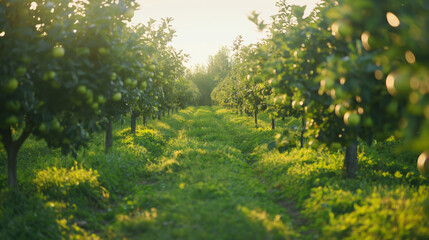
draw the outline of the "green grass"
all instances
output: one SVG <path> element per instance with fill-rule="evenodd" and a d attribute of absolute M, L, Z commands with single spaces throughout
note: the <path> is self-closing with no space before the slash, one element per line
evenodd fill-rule
<path fill-rule="evenodd" d="M 268 150 L 268 144 L 272 142 L 276 135 L 286 130 L 293 132 L 300 123 L 299 119 L 288 118 L 277 121 L 277 129 L 272 132 L 269 117 L 261 113 L 257 129 L 251 117 L 236 115 L 234 111 L 216 107 L 190 107 L 160 121 L 150 120 L 147 128 L 138 128 L 135 135 L 130 135 L 129 118 L 124 124 L 116 123 L 114 127 L 114 148 L 106 154 L 104 151 L 103 133 L 95 135 L 88 148 L 80 151 L 76 160 L 69 156 L 62 156 L 58 150 L 49 150 L 44 143 L 31 138 L 24 144 L 19 156 L 19 172 L 20 192 L 16 194 L 7 191 L 5 152 L 0 152 L 0 239 L 7 239 L 98 239 L 321 239 L 353 239 L 362 237 L 368 239 L 424 239 L 429 237 L 428 211 L 429 181 L 415 170 L 416 155 L 407 152 L 395 153 L 397 141 L 388 141 L 369 146 L 359 144 L 359 177 L 355 179 L 344 179 L 341 168 L 343 153 L 329 151 L 325 149 L 291 149 L 283 153 Z"/>

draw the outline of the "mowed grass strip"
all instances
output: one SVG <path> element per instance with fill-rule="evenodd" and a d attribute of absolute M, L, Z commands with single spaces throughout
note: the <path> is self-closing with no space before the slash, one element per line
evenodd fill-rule
<path fill-rule="evenodd" d="M 289 218 L 285 214 L 285 210 L 277 204 L 265 186 L 256 178 L 246 160 L 247 156 L 247 151 L 256 146 L 254 139 L 258 137 L 258 133 L 262 138 L 273 135 L 267 131 L 254 129 L 249 125 L 232 120 L 221 109 L 215 108 L 202 107 L 198 108 L 189 108 L 173 116 L 172 120 L 163 122 L 170 125 L 163 128 L 172 136 L 168 141 L 164 154 L 147 165 L 147 171 L 158 177 L 155 183 L 142 184 L 141 190 L 134 195 L 129 197 L 127 203 L 130 210 L 128 214 L 118 215 L 115 222 L 107 227 L 106 238 L 151 239 L 288 239 L 298 237 Z"/>

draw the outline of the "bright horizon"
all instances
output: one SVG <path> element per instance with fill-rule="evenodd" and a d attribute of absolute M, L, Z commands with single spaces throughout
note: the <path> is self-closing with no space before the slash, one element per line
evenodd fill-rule
<path fill-rule="evenodd" d="M 265 34 L 257 30 L 257 28 L 247 17 L 255 10 L 265 22 L 269 22 L 271 16 L 277 13 L 276 0 L 208 0 L 204 1 L 198 0 L 137 0 L 140 5 L 132 20 L 132 23 L 147 23 L 151 18 L 159 22 L 160 19 L 169 17 L 173 18 L 172 26 L 176 31 L 176 36 L 173 40 L 172 45 L 178 50 L 183 50 L 184 53 L 190 55 L 189 62 L 184 64 L 188 67 L 198 64 L 207 64 L 209 56 L 215 55 L 222 46 L 231 47 L 234 40 L 237 36 L 242 35 L 245 44 L 255 43 L 263 38 Z M 316 4 L 320 0 L 288 0 L 288 4 L 307 5 L 307 13 L 314 8 Z"/>

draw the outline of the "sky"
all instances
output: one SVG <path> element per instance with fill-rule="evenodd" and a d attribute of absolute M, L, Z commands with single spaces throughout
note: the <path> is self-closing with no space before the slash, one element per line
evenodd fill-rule
<path fill-rule="evenodd" d="M 269 22 L 271 16 L 277 13 L 276 0 L 138 0 L 140 7 L 136 12 L 132 20 L 133 24 L 142 23 L 147 23 L 151 18 L 158 21 L 162 18 L 173 17 L 172 27 L 176 30 L 176 36 L 173 40 L 172 44 L 177 50 L 181 50 L 185 53 L 190 55 L 190 59 L 185 65 L 188 67 L 198 64 L 206 64 L 209 57 L 215 55 L 222 46 L 231 47 L 234 40 L 237 36 L 242 35 L 245 44 L 255 43 L 264 37 L 264 33 L 259 32 L 254 24 L 247 17 L 255 10 L 265 22 Z M 287 0 L 288 4 L 307 5 L 307 10 L 314 8 L 315 4 L 319 0 Z"/>

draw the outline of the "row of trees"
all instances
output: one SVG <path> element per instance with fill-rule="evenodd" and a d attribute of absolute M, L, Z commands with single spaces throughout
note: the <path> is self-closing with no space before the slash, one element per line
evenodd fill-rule
<path fill-rule="evenodd" d="M 361 139 L 370 143 L 375 139 L 381 141 L 393 135 L 404 140 L 403 147 L 418 152 L 424 152 L 419 159 L 420 169 L 429 168 L 428 158 L 429 154 L 425 153 L 429 148 L 429 30 L 428 7 L 420 0 L 358 1 L 349 0 L 333 1 L 327 0 L 318 6 L 309 16 L 304 18 L 304 7 L 288 5 L 283 1 L 278 2 L 279 12 L 273 18 L 273 24 L 269 27 L 270 37 L 260 43 L 242 47 L 239 43 L 234 44 L 235 54 L 235 62 L 230 73 L 214 91 L 213 96 L 217 102 L 251 110 L 256 114 L 258 110 L 269 109 L 275 114 L 292 115 L 302 118 L 302 128 L 301 147 L 305 136 L 308 140 L 308 144 L 315 147 L 322 144 L 338 150 L 342 145 L 346 148 L 344 166 L 346 174 L 351 177 L 355 176 L 357 168 L 357 140 Z M 255 13 L 250 19 L 263 29 L 265 25 Z M 285 137 L 279 144 L 284 147 L 290 147 L 295 144 Z"/>
<path fill-rule="evenodd" d="M 170 19 L 162 20 L 159 25 L 152 21 L 145 25 L 131 26 L 129 22 L 138 6 L 134 0 L 115 1 L 111 0 L 77 1 L 55 0 L 46 1 L 42 0 L 26 1 L 0 1 L 0 132 L 1 148 L 6 149 L 8 162 L 8 184 L 17 190 L 17 157 L 19 149 L 27 138 L 31 135 L 46 141 L 49 147 L 61 148 L 64 153 L 75 152 L 87 142 L 92 132 L 106 128 L 106 150 L 112 146 L 111 128 L 113 120 L 129 113 L 132 117 L 132 128 L 135 129 L 135 119 L 139 116 L 146 116 L 195 103 L 199 93 L 183 76 L 185 55 L 169 46 L 174 34 Z"/>

